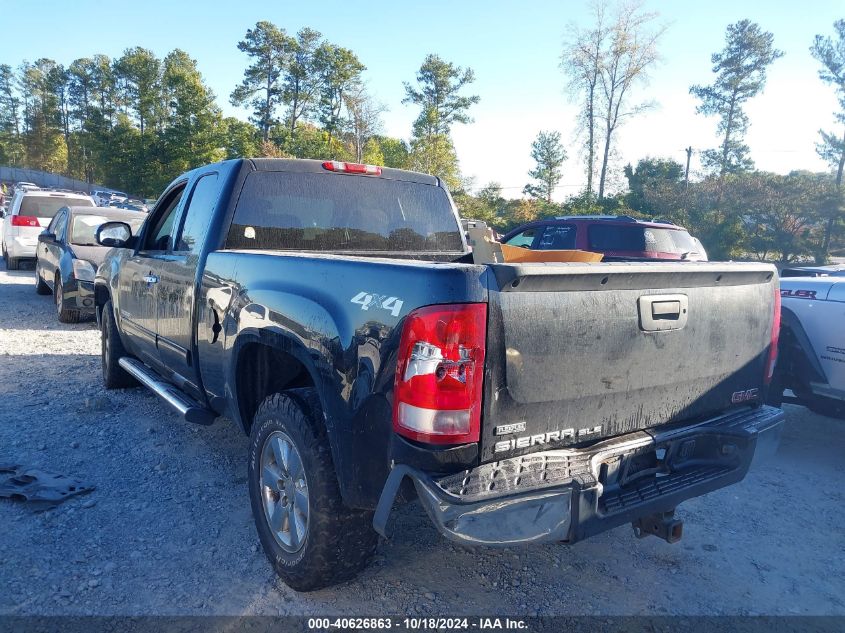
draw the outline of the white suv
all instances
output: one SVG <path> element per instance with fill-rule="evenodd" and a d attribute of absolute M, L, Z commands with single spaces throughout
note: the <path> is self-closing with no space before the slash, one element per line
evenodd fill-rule
<path fill-rule="evenodd" d="M 66 206 L 96 206 L 92 198 L 88 195 L 44 190 L 19 190 L 15 194 L 0 224 L 0 246 L 8 270 L 17 270 L 20 259 L 35 258 L 39 234 L 48 226 L 59 209 Z"/>

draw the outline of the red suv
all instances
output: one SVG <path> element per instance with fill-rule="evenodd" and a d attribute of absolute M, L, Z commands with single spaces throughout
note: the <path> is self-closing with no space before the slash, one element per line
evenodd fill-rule
<path fill-rule="evenodd" d="M 707 255 L 700 241 L 682 227 L 664 221 L 643 221 L 627 216 L 608 216 L 583 215 L 579 216 L 566 216 L 537 220 L 514 229 L 502 238 L 501 243 L 537 250 L 579 249 L 604 254 L 604 261 L 623 260 L 674 260 L 707 261 Z"/>

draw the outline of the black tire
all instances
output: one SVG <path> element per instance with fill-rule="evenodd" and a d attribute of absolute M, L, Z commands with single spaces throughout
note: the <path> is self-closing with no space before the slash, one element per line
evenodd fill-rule
<path fill-rule="evenodd" d="M 35 290 L 38 295 L 48 295 L 52 293 L 49 287 L 43 280 L 40 275 L 38 267 L 38 262 L 36 258 L 35 271 Z"/>
<path fill-rule="evenodd" d="M 827 398 L 822 396 L 811 396 L 804 399 L 808 408 L 815 413 L 828 417 L 845 420 L 845 401 L 836 400 L 831 398 Z"/>
<path fill-rule="evenodd" d="M 6 253 L 6 266 L 7 270 L 19 270 L 19 259 L 10 257 Z"/>
<path fill-rule="evenodd" d="M 101 345 L 101 361 L 104 385 L 107 390 L 137 386 L 137 381 L 118 365 L 119 358 L 129 355 L 124 347 L 115 323 L 111 301 L 107 301 L 102 310 Z"/>
<path fill-rule="evenodd" d="M 58 274 L 54 281 L 54 298 L 59 321 L 63 323 L 80 323 L 82 316 L 80 311 L 67 308 L 63 298 L 64 291 L 61 278 Z"/>
<path fill-rule="evenodd" d="M 291 589 L 304 592 L 323 588 L 349 580 L 366 567 L 375 552 L 378 538 L 372 527 L 372 512 L 347 508 L 342 502 L 318 396 L 314 389 L 298 389 L 271 395 L 263 401 L 254 417 L 250 435 L 248 474 L 250 500 L 259 537 L 266 555 L 277 574 Z M 289 438 L 301 460 L 301 467 L 307 486 L 307 524 L 298 551 L 290 552 L 282 547 L 275 536 L 265 509 L 265 491 L 261 486 L 262 453 L 268 440 L 280 433 Z"/>

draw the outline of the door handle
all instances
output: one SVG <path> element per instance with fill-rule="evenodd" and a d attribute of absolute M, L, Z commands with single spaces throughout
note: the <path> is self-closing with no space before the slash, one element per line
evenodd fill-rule
<path fill-rule="evenodd" d="M 143 279 L 147 284 L 154 284 L 158 282 L 159 278 L 154 275 L 151 274 L 144 276 Z"/>

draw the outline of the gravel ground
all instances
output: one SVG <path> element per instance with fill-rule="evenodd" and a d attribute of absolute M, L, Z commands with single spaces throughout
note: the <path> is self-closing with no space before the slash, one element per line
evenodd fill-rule
<path fill-rule="evenodd" d="M 409 615 L 486 614 L 539 615 L 698 614 L 845 614 L 845 423 L 788 406 L 787 426 L 777 458 L 753 471 L 743 483 L 683 504 L 678 514 L 686 521 L 684 540 L 672 546 L 655 538 L 636 540 L 627 526 L 570 547 L 560 545 L 508 550 L 468 550 L 452 546 L 437 535 L 416 503 L 400 509 L 393 541 L 381 543 L 375 563 L 354 582 L 310 594 L 296 594 L 276 579 L 258 545 L 247 496 L 246 463 L 247 440 L 230 421 L 220 420 L 210 428 L 186 424 L 142 388 L 108 393 L 101 388 L 98 332 L 93 323 L 59 325 L 50 299 L 34 293 L 32 272 L 0 270 L 0 462 L 27 464 L 81 478 L 97 489 L 40 514 L 20 502 L 0 500 L 0 614 L 282 614 Z"/>

